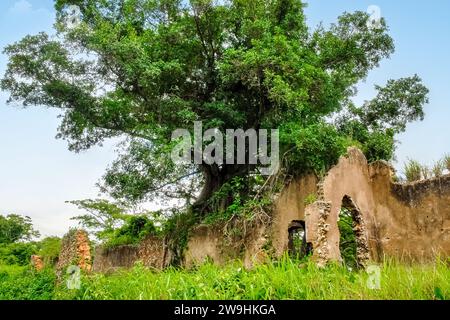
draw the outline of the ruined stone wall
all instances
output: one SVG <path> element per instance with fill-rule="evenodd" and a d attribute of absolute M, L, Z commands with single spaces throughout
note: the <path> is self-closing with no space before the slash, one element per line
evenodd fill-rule
<path fill-rule="evenodd" d="M 91 256 L 90 243 L 88 235 L 85 231 L 81 230 L 72 230 L 63 237 L 61 245 L 61 249 L 58 260 L 57 267 L 56 267 L 58 271 L 62 271 L 66 268 L 71 265 L 77 265 L 83 270 L 88 272 L 91 271 L 92 261 Z"/>
<path fill-rule="evenodd" d="M 95 255 L 93 267 L 94 272 L 108 272 L 123 268 L 132 268 L 137 261 L 142 262 L 144 266 L 159 269 L 166 267 L 170 261 L 170 256 L 167 248 L 161 238 L 155 237 L 148 237 L 138 245 L 126 245 L 110 248 L 103 248 L 100 246 L 95 249 Z"/>
<path fill-rule="evenodd" d="M 315 249 L 315 257 L 322 262 L 341 259 L 339 249 L 339 231 L 337 225 L 339 214 L 345 198 L 350 198 L 360 214 L 361 220 L 356 231 L 361 231 L 368 248 L 369 259 L 378 261 L 387 256 L 409 261 L 428 261 L 434 259 L 438 254 L 446 257 L 450 256 L 450 174 L 439 178 L 412 183 L 399 184 L 392 181 L 393 170 L 386 162 L 378 162 L 368 165 L 363 153 L 357 149 L 349 149 L 348 155 L 341 158 L 338 164 L 330 170 L 319 186 L 319 198 L 317 203 L 312 204 L 306 208 L 307 213 L 306 222 L 308 239 L 313 242 Z M 323 214 L 324 204 L 328 205 L 327 214 Z"/>
<path fill-rule="evenodd" d="M 196 265 L 201 264 L 209 260 L 217 264 L 221 265 L 230 261 L 238 259 L 243 261 L 246 266 L 250 267 L 256 263 L 261 263 L 267 260 L 268 256 L 264 249 L 266 246 L 270 237 L 268 233 L 269 227 L 264 224 L 260 223 L 252 226 L 243 237 L 230 238 L 223 229 L 216 226 L 201 225 L 194 229 L 190 237 L 184 257 L 184 266 L 189 268 Z"/>
<path fill-rule="evenodd" d="M 286 186 L 276 201 L 273 216 L 273 223 L 271 227 L 271 236 L 273 248 L 276 256 L 281 256 L 288 248 L 288 229 L 291 222 L 296 220 L 303 221 L 305 220 L 305 209 L 308 203 L 308 199 L 314 200 L 317 196 L 318 185 L 319 179 L 314 175 L 309 175 L 292 182 Z"/>
<path fill-rule="evenodd" d="M 43 270 L 45 266 L 44 262 L 43 262 L 41 257 L 37 255 L 32 255 L 31 258 L 31 265 L 33 266 L 34 270 L 39 271 Z"/>
<path fill-rule="evenodd" d="M 389 178 L 389 169 L 381 164 L 379 166 L 375 165 L 369 167 L 373 195 L 375 204 L 373 222 L 368 231 L 372 239 L 372 249 L 373 257 L 379 259 L 384 254 L 408 260 L 428 261 L 438 255 L 450 257 L 450 175 L 419 182 L 404 184 L 393 183 Z"/>
<path fill-rule="evenodd" d="M 314 175 L 305 176 L 289 183 L 277 197 L 270 219 L 245 226 L 242 235 L 230 238 L 230 232 L 224 227 L 201 225 L 192 230 L 185 253 L 184 266 L 189 267 L 202 263 L 208 259 L 218 264 L 223 264 L 231 260 L 240 259 L 248 266 L 267 261 L 268 255 L 279 257 L 288 251 L 289 226 L 294 222 L 304 221 L 307 241 L 312 247 L 314 259 L 321 265 L 331 260 L 341 261 L 339 246 L 340 237 L 338 225 L 339 215 L 343 206 L 351 212 L 354 222 L 354 229 L 358 246 L 357 255 L 361 265 L 370 260 L 379 261 L 385 257 L 394 257 L 401 260 L 425 262 L 433 259 L 438 255 L 450 257 L 450 174 L 440 178 L 411 183 L 400 184 L 392 181 L 393 170 L 386 161 L 369 164 L 361 151 L 352 147 L 345 156 L 320 180 Z M 169 265 L 171 257 L 170 253 L 163 240 L 158 238 L 149 238 L 137 246 L 123 246 L 111 249 L 96 248 L 94 271 L 105 272 L 122 267 L 127 268 L 131 267 L 139 260 L 146 266 L 160 269 Z"/>
<path fill-rule="evenodd" d="M 347 155 L 339 160 L 338 164 L 331 169 L 323 179 L 319 179 L 313 175 L 306 176 L 289 183 L 276 200 L 271 224 L 254 228 L 253 235 L 246 240 L 244 252 L 232 250 L 223 243 L 224 235 L 222 231 L 206 226 L 202 226 L 193 231 L 186 254 L 186 265 L 190 265 L 203 261 L 208 258 L 219 264 L 238 258 L 243 259 L 249 265 L 263 257 L 270 245 L 273 255 L 279 257 L 288 250 L 288 227 L 294 221 L 305 221 L 306 229 L 306 241 L 312 244 L 314 258 L 321 265 L 331 260 L 340 261 L 338 219 L 342 206 L 350 207 L 356 223 L 355 229 L 358 245 L 358 257 L 364 262 L 369 260 L 380 261 L 386 256 L 404 260 L 425 262 L 433 259 L 438 255 L 445 257 L 450 256 L 450 175 L 435 179 L 411 183 L 400 184 L 392 182 L 393 170 L 386 162 L 377 162 L 369 165 L 362 152 L 354 148 L 350 148 Z"/>

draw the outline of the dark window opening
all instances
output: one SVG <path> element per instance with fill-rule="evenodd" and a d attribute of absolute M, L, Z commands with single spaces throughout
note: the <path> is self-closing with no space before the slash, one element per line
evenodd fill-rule
<path fill-rule="evenodd" d="M 311 253 L 312 249 L 311 243 L 307 243 L 306 236 L 306 230 L 304 221 L 294 221 L 289 225 L 288 232 L 288 248 L 290 256 L 297 259 L 301 259 L 307 256 Z"/>

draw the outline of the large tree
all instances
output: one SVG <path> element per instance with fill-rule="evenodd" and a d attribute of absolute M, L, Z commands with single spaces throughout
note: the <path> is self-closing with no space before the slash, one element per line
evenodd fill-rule
<path fill-rule="evenodd" d="M 407 122 L 422 118 L 428 91 L 417 76 L 390 81 L 383 87 L 379 86 L 377 97 L 361 106 L 355 106 L 352 101 L 358 83 L 395 50 L 384 19 L 375 28 L 367 23 L 369 17 L 365 12 L 345 13 L 329 28 L 309 29 L 305 23 L 304 4 L 301 0 L 236 0 L 222 1 L 200 0 L 57 0 L 55 6 L 57 13 L 56 36 L 41 33 L 27 37 L 5 49 L 10 61 L 0 87 L 11 92 L 10 102 L 21 102 L 24 106 L 43 105 L 60 109 L 62 118 L 58 137 L 68 140 L 70 149 L 76 151 L 85 150 L 111 137 L 127 137 L 120 156 L 107 171 L 102 188 L 115 197 L 128 200 L 147 200 L 162 196 L 190 198 L 193 191 L 198 191 L 196 203 L 201 209 L 223 185 L 237 177 L 246 180 L 259 166 L 202 164 L 198 165 L 176 165 L 170 158 L 172 132 L 177 128 L 192 128 L 194 121 L 203 120 L 203 128 L 236 129 L 279 128 L 285 164 L 296 173 L 327 169 L 350 143 L 359 145 L 371 160 L 393 158 L 394 134 L 404 130 Z M 68 19 L 70 5 L 79 6 L 81 23 L 74 29 Z"/>
<path fill-rule="evenodd" d="M 23 216 L 13 214 L 5 216 L 0 215 L 0 244 L 10 244 L 15 243 L 21 241 L 30 241 L 31 239 L 40 235 L 39 232 L 33 229 L 31 218 L 27 216 Z"/>

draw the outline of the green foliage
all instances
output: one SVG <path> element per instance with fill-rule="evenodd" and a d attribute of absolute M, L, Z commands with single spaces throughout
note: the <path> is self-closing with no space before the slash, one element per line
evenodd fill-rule
<path fill-rule="evenodd" d="M 208 213 L 201 222 L 209 225 L 222 224 L 228 221 L 234 217 L 238 217 L 247 220 L 251 220 L 261 212 L 266 212 L 272 203 L 269 197 L 267 190 L 262 190 L 265 180 L 261 175 L 253 175 L 245 178 L 241 177 L 235 177 L 225 184 L 216 192 L 212 196 L 209 201 L 211 207 L 219 209 Z M 226 202 L 227 197 L 233 200 L 230 202 Z"/>
<path fill-rule="evenodd" d="M 389 160 L 393 159 L 395 150 L 394 137 L 394 133 L 390 129 L 385 132 L 374 132 L 368 135 L 367 139 L 364 143 L 362 149 L 369 163 L 380 160 Z"/>
<path fill-rule="evenodd" d="M 150 235 L 157 235 L 158 233 L 153 221 L 148 217 L 144 215 L 136 215 L 134 216 L 130 216 L 125 219 L 125 223 L 120 228 L 116 229 L 108 240 L 104 243 L 105 247 L 112 247 L 122 245 L 128 245 L 137 244 L 141 241 L 146 237 Z"/>
<path fill-rule="evenodd" d="M 405 164 L 404 171 L 406 178 L 408 182 L 412 182 L 421 180 L 422 176 L 421 174 L 422 170 L 422 166 L 418 161 L 409 159 L 407 163 Z"/>
<path fill-rule="evenodd" d="M 168 240 L 168 244 L 169 248 L 174 254 L 172 261 L 173 265 L 180 266 L 183 260 L 184 252 L 187 247 L 189 239 L 190 233 L 195 225 L 196 225 L 201 221 L 201 217 L 192 211 L 181 211 L 183 212 L 174 211 L 164 224 L 163 232 L 163 236 Z"/>
<path fill-rule="evenodd" d="M 392 129 L 378 130 L 372 130 L 364 123 L 349 116 L 343 116 L 337 120 L 337 126 L 340 133 L 347 136 L 355 142 L 354 145 L 362 150 L 370 163 L 378 160 L 390 160 L 393 158 L 395 149 L 395 142 L 394 137 L 395 133 Z"/>
<path fill-rule="evenodd" d="M 312 204 L 317 201 L 317 195 L 315 194 L 310 194 L 305 198 L 304 203 L 305 206 Z"/>
<path fill-rule="evenodd" d="M 362 107 L 355 107 L 350 102 L 356 93 L 355 86 L 395 50 L 385 20 L 377 29 L 367 28 L 368 14 L 364 12 L 344 13 L 328 30 L 321 26 L 314 31 L 307 28 L 303 0 L 256 1 L 250 0 L 213 1 L 209 0 L 180 1 L 170 0 L 97 1 L 57 0 L 55 7 L 57 12 L 56 37 L 43 33 L 27 37 L 5 48 L 9 63 L 0 87 L 10 92 L 10 102 L 19 102 L 25 106 L 42 105 L 59 109 L 62 117 L 57 137 L 68 140 L 70 150 L 81 151 L 112 137 L 126 137 L 119 159 L 107 170 L 101 189 L 117 199 L 140 201 L 157 198 L 192 199 L 204 186 L 195 208 L 208 208 L 204 205 L 223 185 L 235 177 L 246 177 L 257 172 L 257 166 L 243 165 L 225 165 L 221 167 L 205 163 L 195 166 L 177 165 L 168 157 L 172 148 L 171 134 L 175 128 L 192 128 L 193 121 L 201 119 L 205 128 L 282 129 L 282 149 L 286 154 L 286 164 L 295 173 L 322 172 L 335 163 L 348 145 L 360 145 L 371 160 L 391 160 L 394 148 L 393 135 L 404 130 L 408 122 L 422 119 L 428 92 L 418 76 L 388 81 L 385 87 L 377 86 L 377 96 Z M 70 4 L 79 5 L 82 14 L 80 27 L 71 30 L 64 22 Z M 98 223 L 88 219 L 85 224 Z"/>
<path fill-rule="evenodd" d="M 112 247 L 121 245 L 136 244 L 149 235 L 157 235 L 161 231 L 155 225 L 156 222 L 161 223 L 161 212 L 145 212 L 133 214 L 126 213 L 129 208 L 123 204 L 113 203 L 103 199 L 92 200 L 88 200 L 76 201 L 70 202 L 78 206 L 79 209 L 85 210 L 89 213 L 72 218 L 74 220 L 78 220 L 81 226 L 86 229 L 98 239 L 107 247 Z"/>
<path fill-rule="evenodd" d="M 434 176 L 434 177 L 438 178 L 442 176 L 445 169 L 445 163 L 444 165 L 443 161 L 438 161 L 436 162 L 435 162 L 431 170 Z"/>
<path fill-rule="evenodd" d="M 100 240 L 105 240 L 109 239 L 116 229 L 122 225 L 127 216 L 125 213 L 126 208 L 117 204 L 101 199 L 92 200 L 92 199 L 83 200 L 68 202 L 75 205 L 81 210 L 87 211 L 89 213 L 71 218 L 78 221 L 81 227 L 82 227 L 95 236 Z"/>
<path fill-rule="evenodd" d="M 56 264 L 57 263 L 61 247 L 61 239 L 58 237 L 47 237 L 37 243 L 38 250 L 37 253 L 42 259 L 45 265 L 52 266 Z"/>
<path fill-rule="evenodd" d="M 14 243 L 20 241 L 25 241 L 30 240 L 34 237 L 39 237 L 39 232 L 33 229 L 31 218 L 27 216 L 23 216 L 12 214 L 7 216 L 0 215 L 0 244 L 9 244 Z"/>
<path fill-rule="evenodd" d="M 178 269 L 173 268 L 160 272 L 154 272 L 137 265 L 134 269 L 120 272 L 110 275 L 95 275 L 84 277 L 81 290 L 72 293 L 62 289 L 58 291 L 57 297 L 63 299 L 88 299 L 95 300 L 138 299 L 213 300 L 284 300 L 363 299 L 400 299 L 449 299 L 450 285 L 448 281 L 450 271 L 444 261 L 425 266 L 409 266 L 389 261 L 381 264 L 381 290 L 373 290 L 367 287 L 368 274 L 363 270 L 349 272 L 347 268 L 336 264 L 331 264 L 324 268 L 319 268 L 312 262 L 302 263 L 300 267 L 298 261 L 285 258 L 247 270 L 239 263 L 217 266 L 210 264 L 204 264 L 192 270 Z"/>
<path fill-rule="evenodd" d="M 82 275 L 81 288 L 77 290 L 68 290 L 64 284 L 57 286 L 54 272 L 48 269 L 43 272 L 36 273 L 22 267 L 0 266 L 0 300 L 35 300 L 54 299 L 99 300 L 143 299 L 156 300 L 164 299 L 191 300 L 203 299 L 210 300 L 283 300 L 364 299 L 433 300 L 437 299 L 448 300 L 450 289 L 450 271 L 446 261 L 439 260 L 434 264 L 417 266 L 405 265 L 398 262 L 387 260 L 380 264 L 381 272 L 380 290 L 373 290 L 367 287 L 368 274 L 363 270 L 350 271 L 345 267 L 333 263 L 321 269 L 310 261 L 304 262 L 299 266 L 298 261 L 287 258 L 275 261 L 246 270 L 242 264 L 237 263 L 220 266 L 205 264 L 191 270 L 172 268 L 159 272 L 144 268 L 141 264 L 137 264 L 133 269 L 120 271 L 109 275 L 100 274 Z"/>
<path fill-rule="evenodd" d="M 30 264 L 30 257 L 37 252 L 38 248 L 37 244 L 34 242 L 24 242 L 29 241 L 34 237 L 38 237 L 40 233 L 33 229 L 31 218 L 26 216 L 15 215 L 1 216 L 0 214 L 0 264 L 24 266 Z"/>
<path fill-rule="evenodd" d="M 423 105 L 428 103 L 428 96 L 429 90 L 421 84 L 421 80 L 416 74 L 412 77 L 399 79 L 400 80 L 389 80 L 385 87 L 377 86 L 378 94 L 372 101 L 366 102 L 362 108 L 353 111 L 361 120 L 363 124 L 373 129 L 389 129 L 397 133 L 405 131 L 407 123 L 416 120 L 423 120 L 424 116 Z"/>
<path fill-rule="evenodd" d="M 289 168 L 290 172 L 299 174 L 312 171 L 318 174 L 325 173 L 332 165 L 336 164 L 340 156 L 344 155 L 351 144 L 345 136 L 340 135 L 336 129 L 331 125 L 324 123 L 314 124 L 307 127 L 302 127 L 297 123 L 289 123 L 281 128 L 280 137 L 280 143 L 284 146 L 285 150 L 284 156 L 285 166 Z"/>
<path fill-rule="evenodd" d="M 258 212 L 265 212 L 264 208 L 271 206 L 272 202 L 268 197 L 262 197 L 264 198 L 253 199 L 249 199 L 242 202 L 235 201 L 223 211 L 219 211 L 210 213 L 203 219 L 202 223 L 209 225 L 222 225 L 226 222 L 233 218 L 242 218 L 250 221 L 256 216 Z"/>
<path fill-rule="evenodd" d="M 339 246 L 341 257 L 345 266 L 352 269 L 356 269 L 358 267 L 357 254 L 357 243 L 355 234 L 353 230 L 353 219 L 350 211 L 344 208 L 342 208 L 340 213 L 338 222 L 338 226 L 340 235 Z"/>
<path fill-rule="evenodd" d="M 37 245 L 34 243 L 11 243 L 7 244 L 2 244 L 0 247 L 0 264 L 12 265 L 25 266 L 30 264 L 30 260 L 31 256 L 37 252 Z"/>
<path fill-rule="evenodd" d="M 0 300 L 50 300 L 55 298 L 56 286 L 56 275 L 52 269 L 46 269 L 40 272 L 34 272 L 27 268 L 13 266 L 6 267 L 0 265 Z"/>

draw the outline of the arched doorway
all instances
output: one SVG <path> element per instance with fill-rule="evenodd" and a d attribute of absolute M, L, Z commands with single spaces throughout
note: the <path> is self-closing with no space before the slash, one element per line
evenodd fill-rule
<path fill-rule="evenodd" d="M 348 196 L 344 196 L 341 207 L 338 220 L 338 227 L 340 236 L 339 239 L 339 248 L 342 261 L 348 268 L 360 268 L 364 267 L 369 259 L 369 253 L 367 237 L 364 223 L 361 212 L 352 199 Z"/>
<path fill-rule="evenodd" d="M 309 255 L 311 252 L 312 247 L 310 243 L 307 243 L 306 236 L 306 232 L 305 221 L 295 220 L 290 223 L 288 230 L 288 247 L 289 255 L 296 259 L 301 259 Z"/>

